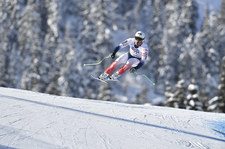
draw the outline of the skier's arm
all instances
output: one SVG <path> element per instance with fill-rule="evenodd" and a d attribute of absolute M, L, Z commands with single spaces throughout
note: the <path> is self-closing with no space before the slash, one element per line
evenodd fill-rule
<path fill-rule="evenodd" d="M 121 43 L 116 47 L 115 48 L 113 53 L 115 54 L 121 49 L 129 45 L 129 39 L 126 40 Z"/>
<path fill-rule="evenodd" d="M 148 50 L 147 49 L 143 49 L 141 60 L 139 64 L 135 67 L 136 70 L 142 67 L 144 64 L 147 58 Z"/>
<path fill-rule="evenodd" d="M 117 47 L 115 47 L 113 54 L 115 55 L 121 48 L 119 44 Z"/>

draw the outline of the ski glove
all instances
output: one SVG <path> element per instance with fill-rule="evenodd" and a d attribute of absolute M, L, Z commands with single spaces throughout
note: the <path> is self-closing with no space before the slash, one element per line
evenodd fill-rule
<path fill-rule="evenodd" d="M 113 53 L 112 52 L 111 57 L 113 60 L 115 58 L 115 54 L 117 53 Z"/>
<path fill-rule="evenodd" d="M 111 54 L 111 58 L 114 59 L 116 54 L 120 49 L 122 47 L 118 46 L 113 50 L 115 51 Z"/>
<path fill-rule="evenodd" d="M 130 73 L 134 73 L 138 70 L 137 69 L 133 67 L 130 69 Z"/>

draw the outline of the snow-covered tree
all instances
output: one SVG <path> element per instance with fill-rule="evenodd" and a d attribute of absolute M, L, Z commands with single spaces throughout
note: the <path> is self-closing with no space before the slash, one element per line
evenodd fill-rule
<path fill-rule="evenodd" d="M 173 0 L 168 3 L 167 4 L 165 10 L 166 15 L 165 18 L 165 23 L 163 39 L 164 53 L 164 59 L 162 60 L 164 64 L 163 68 L 166 76 L 165 80 L 166 79 L 172 81 L 173 83 L 177 81 L 180 72 L 179 71 L 179 64 L 181 60 L 179 61 L 178 57 L 179 57 L 181 53 L 181 49 L 183 45 L 184 40 L 191 34 L 193 33 L 196 18 L 197 14 L 196 3 L 189 1 L 188 0 L 182 3 L 178 0 Z"/>
<path fill-rule="evenodd" d="M 216 96 L 210 100 L 209 99 L 208 106 L 209 104 L 208 109 L 209 111 L 218 112 L 220 112 L 225 113 L 225 55 L 223 58 L 223 64 L 221 68 L 220 81 L 220 83 L 218 87 L 218 96 Z"/>
<path fill-rule="evenodd" d="M 176 108 L 183 108 L 181 109 L 185 108 L 185 106 L 184 102 L 186 99 L 185 94 L 186 96 L 185 92 L 186 93 L 185 81 L 182 79 L 180 79 L 175 86 L 175 90 L 173 98 L 175 98 L 175 99 L 177 102 Z"/>
<path fill-rule="evenodd" d="M 219 18 L 221 25 L 223 25 L 224 27 L 225 23 L 225 15 L 224 17 L 225 11 L 225 0 L 222 0 L 221 6 L 219 14 L 219 16 L 220 20 Z"/>
<path fill-rule="evenodd" d="M 78 50 L 77 54 L 81 60 L 77 61 L 77 66 L 82 67 L 84 63 L 92 63 L 98 61 L 109 54 L 112 50 L 113 46 L 112 47 L 112 43 L 109 39 L 111 38 L 111 29 L 108 27 L 111 23 L 110 17 L 108 16 L 112 15 L 110 7 L 111 7 L 110 2 L 108 1 L 103 1 L 97 0 L 93 3 L 87 0 L 85 0 L 81 5 L 81 15 L 83 18 L 83 27 L 81 30 L 77 40 L 79 41 L 78 46 L 82 47 L 83 50 Z M 94 67 L 85 67 L 84 69 L 80 69 L 79 72 L 79 79 L 81 83 L 78 85 L 83 88 L 79 89 L 82 90 L 81 96 L 85 96 L 85 90 L 87 90 L 87 88 L 92 88 L 93 92 L 97 94 L 97 85 L 99 82 L 97 83 L 88 79 L 90 73 L 99 73 L 103 72 L 104 68 L 105 68 L 107 63 L 102 63 L 102 64 L 93 68 Z"/>
<path fill-rule="evenodd" d="M 219 98 L 220 97 L 216 96 L 214 97 L 208 101 L 208 104 L 207 111 L 214 112 L 219 112 L 220 111 L 220 107 L 221 103 L 220 104 Z"/>
<path fill-rule="evenodd" d="M 153 1 L 153 10 L 155 11 L 152 11 L 150 21 L 150 27 L 148 43 L 149 43 L 149 57 L 148 67 L 147 69 L 152 70 L 159 70 L 157 71 L 150 71 L 155 75 L 153 75 L 155 79 L 154 79 L 157 86 L 155 87 L 155 91 L 161 92 L 164 85 L 163 81 L 164 83 L 163 77 L 164 75 L 162 70 L 164 69 L 164 65 L 162 60 L 164 55 L 163 51 L 164 47 L 162 45 L 163 27 L 164 22 L 163 21 L 164 13 L 163 15 L 162 11 L 164 8 L 165 7 L 161 1 L 157 0 L 158 1 Z"/>
<path fill-rule="evenodd" d="M 208 25 L 209 15 L 209 7 L 207 2 L 204 12 L 204 17 L 201 28 L 201 31 L 206 30 L 208 29 Z"/>
<path fill-rule="evenodd" d="M 115 101 L 115 98 L 111 95 L 112 93 L 111 94 L 111 89 L 109 85 L 108 84 L 104 84 L 104 82 L 102 85 L 102 82 L 99 88 L 99 94 L 98 94 L 96 99 L 98 100 L 111 101 Z"/>
<path fill-rule="evenodd" d="M 191 52 L 193 49 L 194 48 L 193 43 L 193 36 L 192 34 L 188 34 L 190 35 L 185 39 L 183 43 L 184 43 L 181 49 L 181 54 L 179 56 L 179 73 L 180 71 L 183 75 L 183 79 L 188 80 L 190 80 L 191 76 L 193 76 L 192 71 L 190 71 L 190 67 L 192 70 L 195 66 L 192 62 L 192 57 Z"/>
<path fill-rule="evenodd" d="M 61 95 L 61 91 L 59 87 L 58 88 L 59 84 L 58 86 L 58 81 L 59 75 L 55 74 L 52 78 L 51 76 L 51 81 L 49 85 L 47 87 L 45 92 L 49 94 L 60 95 Z"/>
<path fill-rule="evenodd" d="M 147 95 L 148 89 L 146 85 L 143 85 L 141 89 L 141 92 L 137 94 L 136 99 L 135 103 L 136 101 L 136 104 L 144 104 L 148 102 L 147 99 Z"/>
<path fill-rule="evenodd" d="M 0 21 L 0 35 L 1 33 L 0 42 L 0 74 L 0 86 L 5 86 L 7 85 L 7 81 L 5 76 L 7 67 L 6 68 L 6 63 L 8 47 L 9 41 L 7 37 L 7 32 L 9 32 L 9 30 L 7 26 L 12 22 L 9 21 L 11 20 L 6 18 L 10 17 L 9 14 L 10 10 L 9 12 L 10 7 L 9 5 L 10 3 L 5 2 L 0 5 L 0 16 L 2 19 Z"/>
<path fill-rule="evenodd" d="M 202 30 L 195 35 L 193 42 L 193 46 L 194 46 L 190 52 L 191 60 L 190 62 L 192 66 L 191 73 L 196 80 L 196 82 L 200 88 L 205 88 L 205 92 L 208 96 L 212 97 L 214 93 L 215 94 L 218 82 L 220 61 L 219 50 L 220 39 L 218 38 L 220 33 L 217 27 L 217 18 L 214 12 L 208 14 L 208 10 L 206 9 L 205 17 L 203 23 Z"/>
<path fill-rule="evenodd" d="M 219 88 L 218 86 L 219 93 L 220 107 L 219 105 L 220 111 L 221 112 L 225 113 L 225 55 L 223 58 L 223 64 L 221 68 L 220 81 Z"/>
<path fill-rule="evenodd" d="M 170 86 L 169 81 L 166 81 L 165 85 L 166 87 L 165 86 L 165 91 L 164 95 L 166 100 L 165 105 L 168 107 L 175 107 L 174 104 L 176 102 L 173 97 L 174 95 L 172 91 L 172 87 Z"/>
<path fill-rule="evenodd" d="M 46 92 L 46 90 L 49 85 L 55 76 L 58 71 L 55 66 L 56 62 L 54 58 L 55 51 L 57 47 L 59 36 L 60 35 L 58 27 L 60 17 L 59 12 L 59 2 L 54 0 L 50 0 L 48 1 L 44 1 L 43 5 L 45 6 L 46 10 L 46 25 L 46 33 L 44 37 L 43 53 L 42 52 L 43 55 L 41 59 L 41 67 L 40 72 L 41 78 L 40 83 L 41 81 L 41 88 L 40 86 L 41 92 Z"/>
<path fill-rule="evenodd" d="M 183 0 L 181 1 L 182 3 L 181 9 L 180 20 L 178 21 L 182 22 L 183 26 L 181 29 L 182 29 L 181 32 L 186 32 L 188 35 L 191 31 L 192 34 L 196 34 L 195 33 L 197 29 L 196 28 L 196 23 L 198 16 L 198 5 L 196 1 L 197 0 Z"/>
<path fill-rule="evenodd" d="M 198 87 L 195 82 L 196 81 L 192 81 L 192 83 L 188 86 L 187 90 L 188 88 L 188 92 L 186 105 L 186 109 L 191 110 L 196 110 L 201 111 L 203 110 L 202 107 L 203 106 L 202 103 L 199 98 L 199 91 Z"/>
<path fill-rule="evenodd" d="M 79 94 L 79 90 L 78 89 L 79 85 L 78 72 L 77 68 L 76 67 L 75 68 L 78 57 L 76 55 L 77 47 L 76 49 L 75 38 L 75 32 L 72 28 L 72 24 L 71 24 L 68 22 L 66 26 L 66 30 L 65 35 L 63 40 L 60 39 L 59 42 L 55 55 L 56 63 L 57 66 L 56 66 L 59 72 L 59 77 L 57 80 L 57 84 L 56 84 L 60 89 L 61 95 L 72 96 L 76 96 L 76 98 Z"/>
<path fill-rule="evenodd" d="M 164 32 L 162 40 L 164 41 L 162 41 L 164 48 L 164 56 L 162 62 L 165 65 L 161 66 L 163 70 L 160 71 L 165 72 L 162 74 L 166 77 L 164 79 L 172 81 L 174 83 L 176 79 L 178 71 L 175 69 L 178 67 L 174 67 L 178 64 L 177 58 L 180 52 L 179 53 L 180 47 L 182 42 L 178 42 L 178 40 L 181 41 L 183 37 L 179 37 L 180 32 L 179 31 L 179 24 L 178 26 L 179 21 L 180 7 L 180 3 L 177 1 L 179 0 L 173 0 L 169 2 L 168 2 L 165 8 L 165 15 L 166 13 L 165 19 L 165 23 Z"/>
<path fill-rule="evenodd" d="M 19 27 L 20 25 L 18 36 L 19 47 L 21 56 L 23 58 L 22 69 L 23 67 L 23 72 L 21 80 L 21 87 L 24 89 L 39 91 L 40 91 L 40 81 L 41 77 L 39 71 L 40 73 L 40 61 L 42 56 L 43 48 L 42 50 L 43 36 L 41 30 L 41 19 L 40 12 L 41 2 L 40 0 L 38 1 L 29 1 L 26 6 L 24 10 L 21 14 L 21 18 L 19 21 Z"/>
<path fill-rule="evenodd" d="M 186 91 L 185 82 L 181 77 L 180 80 L 176 83 L 175 88 L 173 92 L 171 92 L 171 86 L 170 88 L 168 81 L 166 84 L 166 90 L 165 95 L 167 100 L 166 101 L 166 105 L 170 107 L 181 108 L 185 108 L 185 107 L 184 103 L 186 99 L 185 95 Z"/>
<path fill-rule="evenodd" d="M 136 32 L 138 30 L 145 30 L 145 32 L 149 32 L 149 29 L 151 28 L 147 28 L 144 26 L 150 26 L 151 21 L 143 21 L 143 19 L 148 18 L 151 20 L 152 20 L 151 14 L 153 13 L 152 10 L 152 1 L 134 1 L 134 4 L 132 5 L 133 9 L 129 9 L 125 14 L 125 21 L 127 22 L 125 27 L 127 28 L 124 28 L 130 32 Z M 131 3 L 130 1 L 127 3 Z M 138 23 L 141 22 L 143 23 Z"/>
<path fill-rule="evenodd" d="M 18 45 L 17 39 L 18 37 L 18 30 L 19 26 L 18 25 L 18 21 L 20 17 L 20 12 L 22 12 L 24 8 L 25 2 L 23 1 L 14 1 L 7 0 L 0 2 L 0 35 L 1 33 L 0 40 L 0 70 L 0 75 L 1 81 L 3 86 L 14 87 L 19 87 L 20 81 L 20 75 L 22 71 L 21 65 L 22 61 L 19 50 L 17 49 Z"/>
<path fill-rule="evenodd" d="M 208 23 L 210 28 L 208 29 L 210 30 L 206 30 L 206 35 L 207 33 L 209 34 L 208 37 L 209 39 L 208 44 L 209 44 L 207 48 L 206 46 L 206 55 L 205 59 L 203 59 L 206 64 L 207 68 L 209 69 L 209 73 L 213 76 L 217 75 L 219 73 L 220 59 L 218 47 L 217 45 L 219 44 L 220 40 L 218 35 L 220 34 L 218 28 L 218 22 L 217 17 L 215 13 L 216 12 L 212 12 L 209 17 Z"/>
<path fill-rule="evenodd" d="M 225 57 L 225 43 L 224 45 L 225 41 L 225 14 L 224 16 L 225 12 L 225 0 L 222 0 L 222 2 L 220 10 L 218 14 L 218 19 L 217 26 L 218 24 L 217 28 L 219 33 L 218 37 L 219 35 L 218 40 L 219 38 L 219 44 L 216 46 L 218 46 L 218 50 L 221 61 L 224 55 Z"/>

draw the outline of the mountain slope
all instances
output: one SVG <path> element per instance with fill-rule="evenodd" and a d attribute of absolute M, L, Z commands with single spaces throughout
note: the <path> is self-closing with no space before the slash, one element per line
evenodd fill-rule
<path fill-rule="evenodd" d="M 119 103 L 90 100 L 56 96 L 28 91 L 5 88 L 0 88 L 0 147 L 3 148 L 88 148 L 151 148 L 178 148 L 205 148 L 222 149 L 225 145 L 225 130 L 224 126 L 225 120 L 225 115 L 221 114 L 201 112 L 151 106 L 132 105 Z"/>

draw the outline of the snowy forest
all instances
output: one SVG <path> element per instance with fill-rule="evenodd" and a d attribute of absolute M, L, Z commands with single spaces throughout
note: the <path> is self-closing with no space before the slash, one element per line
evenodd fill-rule
<path fill-rule="evenodd" d="M 216 11 L 211 11 L 207 5 L 202 13 L 204 17 L 198 26 L 199 16 L 199 6 L 196 0 L 0 0 L 0 86 L 14 88 L 29 90 L 45 93 L 82 98 L 140 104 L 148 104 L 195 110 L 225 113 L 225 0 L 221 0 L 221 7 Z M 132 38 L 137 30 L 143 31 L 146 35 L 145 40 L 149 47 L 148 59 L 144 66 L 137 71 L 141 74 L 146 74 L 156 85 L 152 85 L 147 79 L 140 75 L 131 74 L 127 72 L 121 77 L 119 83 L 115 82 L 105 84 L 91 78 L 90 74 L 100 74 L 114 61 L 111 59 L 105 59 L 100 65 L 92 66 L 83 66 L 87 63 L 94 63 L 99 61 L 110 54 L 118 44 L 128 38 Z M 116 56 L 117 58 L 122 53 L 128 51 L 128 47 L 119 51 Z"/>

